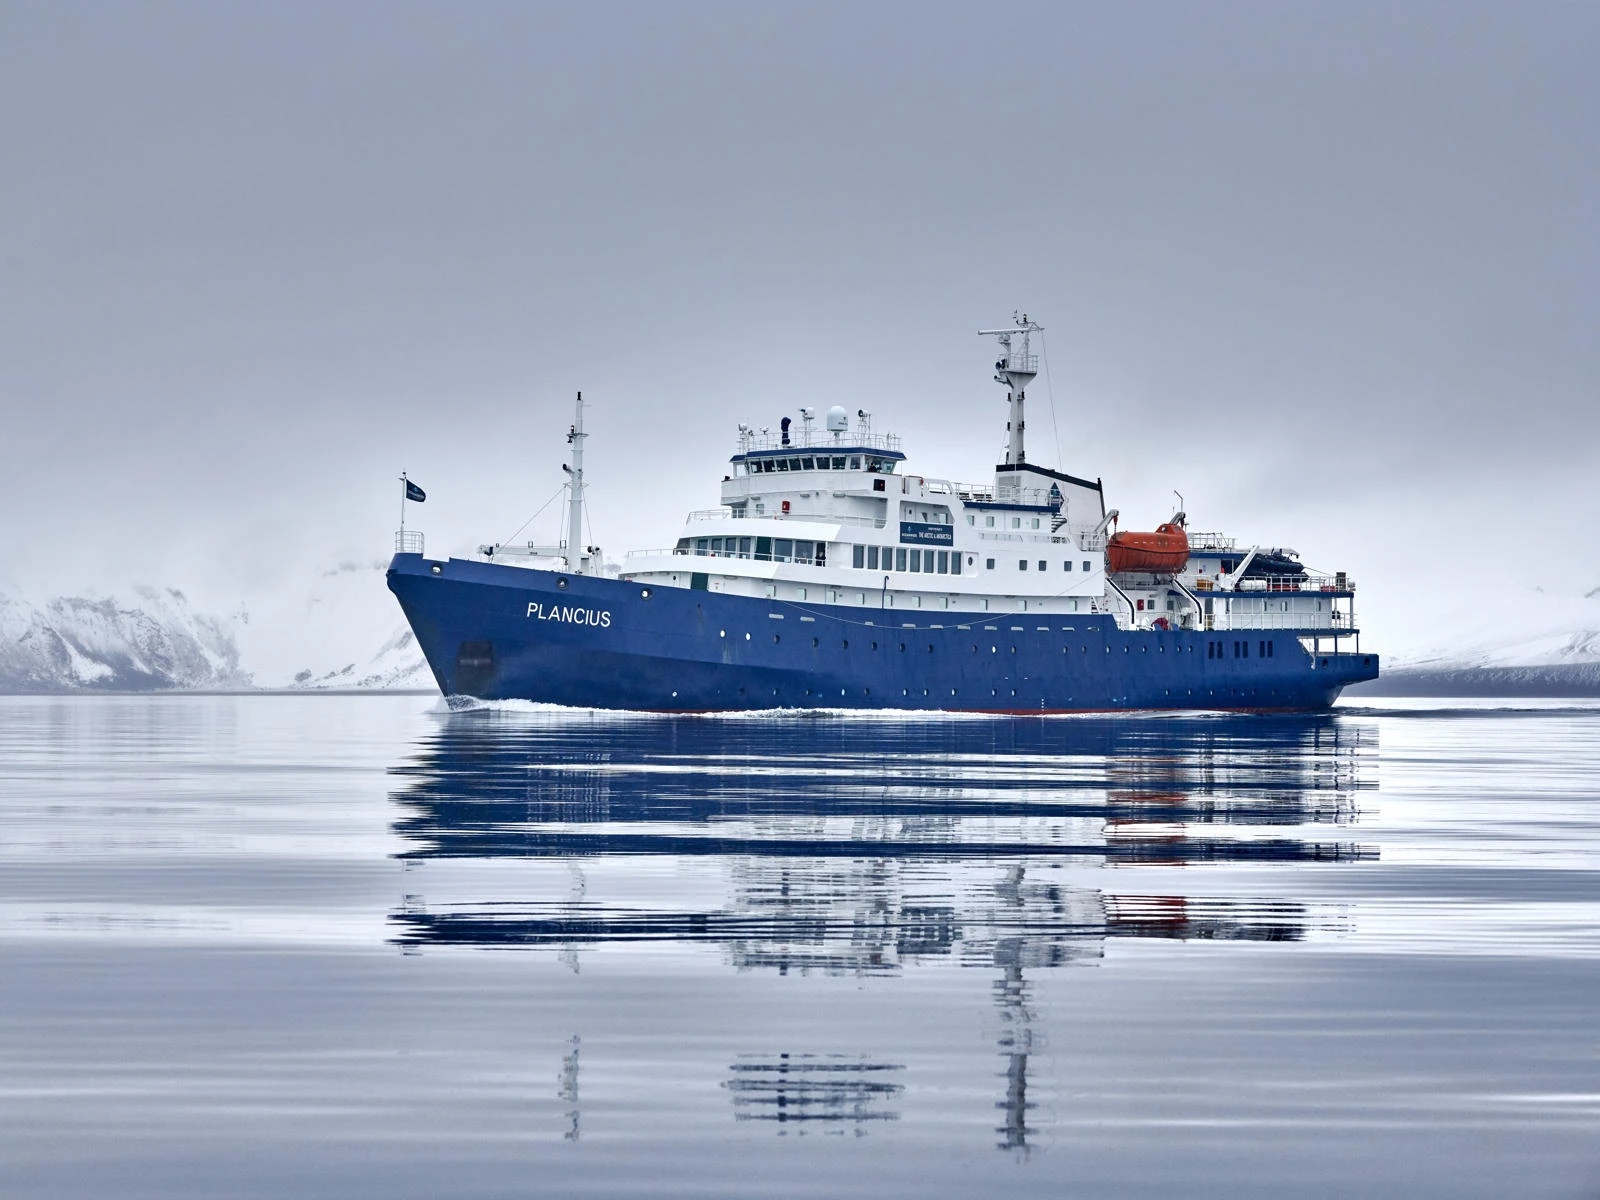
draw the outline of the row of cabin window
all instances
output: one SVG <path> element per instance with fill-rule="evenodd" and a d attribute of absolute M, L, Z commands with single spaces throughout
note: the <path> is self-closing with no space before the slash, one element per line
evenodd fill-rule
<path fill-rule="evenodd" d="M 885 547 L 854 545 L 852 549 L 852 567 L 859 569 L 960 575 L 962 571 L 962 552 L 901 547 Z"/>
<path fill-rule="evenodd" d="M 1093 570 L 1092 560 L 1083 560 L 1081 566 L 1083 572 L 1087 573 Z M 1048 560 L 1037 560 L 1037 571 L 1044 572 L 1048 569 Z M 1024 571 L 1029 569 L 1029 559 L 1018 559 L 1018 569 Z M 1073 562 L 1069 560 L 1062 560 L 1062 570 L 1070 573 L 1073 569 Z M 986 558 L 986 569 L 993 571 L 996 567 L 996 560 L 992 558 Z"/>
<path fill-rule="evenodd" d="M 850 603 L 885 607 L 928 608 L 950 611 L 955 600 L 955 611 L 991 612 L 991 599 L 986 597 L 927 596 L 929 604 L 925 606 L 923 594 L 899 594 L 899 604 L 895 592 L 881 593 L 853 592 L 854 601 L 847 599 L 847 589 L 828 588 L 823 591 L 823 598 L 829 603 Z M 1005 605 L 1015 601 L 1019 612 L 1039 612 L 1048 610 L 1041 607 L 1030 608 L 1030 601 L 1026 598 L 995 598 L 994 612 L 1010 611 Z M 808 587 L 794 586 L 790 598 L 803 601 L 808 600 Z M 1076 613 L 1080 611 L 1078 598 L 1067 598 L 1065 612 Z M 779 585 L 767 582 L 764 595 L 768 598 L 777 598 Z M 1050 601 L 1034 599 L 1034 606 L 1045 605 Z M 967 605 L 976 605 L 976 609 L 969 609 Z M 1090 611 L 1097 611 L 1091 602 Z"/>
<path fill-rule="evenodd" d="M 1232 658 L 1250 658 L 1250 648 L 1248 639 L 1232 641 Z M 1225 642 L 1221 640 L 1208 641 L 1208 659 L 1220 659 L 1226 657 Z M 1257 656 L 1265 658 L 1275 657 L 1275 642 L 1271 640 L 1260 640 L 1258 644 Z"/>
<path fill-rule="evenodd" d="M 863 455 L 841 456 L 807 455 L 788 458 L 773 458 L 751 459 L 742 464 L 737 464 L 748 474 L 819 470 L 860 470 L 863 466 Z M 894 471 L 896 460 L 870 456 L 865 456 L 865 469 L 870 472 L 890 474 Z"/>
<path fill-rule="evenodd" d="M 949 574 L 962 574 L 961 553 L 915 549 L 854 545 L 852 549 L 852 567 L 858 569 Z M 1082 560 L 1081 570 L 1086 573 L 1093 571 L 1092 560 Z M 1043 572 L 1048 570 L 1048 560 L 1036 560 L 1038 571 Z M 1062 570 L 1070 573 L 1073 569 L 1073 561 L 1063 559 Z M 1025 571 L 1029 569 L 1029 560 L 1018 559 L 1018 569 Z M 986 558 L 986 570 L 996 570 L 996 559 Z M 972 556 L 967 556 L 967 565 L 971 566 L 975 560 Z"/>
<path fill-rule="evenodd" d="M 1012 516 L 1010 520 L 1010 529 L 1024 529 L 1023 521 L 1026 520 L 1030 523 L 1025 527 L 1033 529 L 1041 529 L 1041 518 L 1037 517 L 1027 518 Z M 986 515 L 984 524 L 985 528 L 996 528 L 996 517 L 992 515 Z M 975 514 L 968 513 L 966 518 L 968 526 L 976 526 Z"/>
<path fill-rule="evenodd" d="M 705 537 L 693 539 L 694 553 L 718 557 L 738 558 L 826 566 L 826 543 L 792 539 L 740 537 Z M 771 551 L 761 552 L 756 545 L 771 540 Z M 689 539 L 683 539 L 678 546 L 680 550 L 689 549 Z"/>

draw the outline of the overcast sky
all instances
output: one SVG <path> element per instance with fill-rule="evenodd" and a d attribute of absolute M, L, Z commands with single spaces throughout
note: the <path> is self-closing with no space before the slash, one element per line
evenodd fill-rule
<path fill-rule="evenodd" d="M 994 347 L 973 334 L 1022 307 L 1045 325 L 1049 371 L 1031 391 L 1031 456 L 1078 474 L 1105 477 L 1110 503 L 1148 527 L 1182 490 L 1195 526 L 1298 547 L 1312 564 L 1359 574 L 1366 613 L 1420 602 L 1418 588 L 1531 562 L 1553 583 L 1600 585 L 1595 519 L 1600 377 L 1600 4 L 781 5 L 775 4 L 0 4 L 0 432 L 5 468 L 4 576 L 31 588 L 158 582 L 241 596 L 299 569 L 388 554 L 402 467 L 430 491 L 416 518 L 436 552 L 506 537 L 559 486 L 573 391 L 589 398 L 592 531 L 609 552 L 671 543 L 684 510 L 714 504 L 738 421 L 770 426 L 805 403 L 873 408 L 924 474 L 976 480 L 990 475 L 1004 435 L 1003 391 L 988 380 Z"/>

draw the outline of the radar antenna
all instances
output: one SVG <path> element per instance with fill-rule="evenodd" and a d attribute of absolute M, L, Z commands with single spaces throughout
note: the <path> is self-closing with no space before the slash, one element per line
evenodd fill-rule
<path fill-rule="evenodd" d="M 1030 340 L 1032 332 L 1043 332 L 1043 327 L 1031 321 L 1026 313 L 1013 312 L 1014 325 L 1008 328 L 979 330 L 979 336 L 995 336 L 1001 348 L 1001 354 L 995 365 L 995 381 L 1008 389 L 1009 414 L 1005 465 L 1021 465 L 1026 462 L 1024 436 L 1025 427 L 1024 412 L 1025 390 L 1038 373 L 1038 359 L 1030 351 Z M 1019 334 L 1021 339 L 1019 349 L 1014 349 L 1013 338 Z"/>

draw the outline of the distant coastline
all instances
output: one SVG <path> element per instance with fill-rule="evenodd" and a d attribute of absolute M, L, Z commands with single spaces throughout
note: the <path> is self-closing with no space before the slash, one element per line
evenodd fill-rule
<path fill-rule="evenodd" d="M 1583 663 L 1541 666 L 1402 668 L 1387 672 L 1376 680 L 1346 688 L 1345 696 L 1401 696 L 1569 698 L 1600 697 L 1600 663 Z"/>

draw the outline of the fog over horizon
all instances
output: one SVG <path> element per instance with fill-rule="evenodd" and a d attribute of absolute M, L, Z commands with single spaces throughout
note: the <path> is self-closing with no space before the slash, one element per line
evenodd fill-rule
<path fill-rule="evenodd" d="M 22 5 L 0 7 L 0 433 L 8 450 L 4 580 L 32 594 L 161 584 L 220 608 L 343 564 L 388 558 L 404 468 L 429 494 L 409 515 L 437 554 L 507 537 L 560 487 L 574 391 L 588 401 L 589 525 L 609 556 L 673 542 L 686 511 L 715 504 L 739 422 L 772 427 L 803 405 L 872 409 L 877 429 L 901 433 L 913 474 L 988 480 L 1004 439 L 1004 392 L 989 380 L 995 346 L 974 333 L 1023 309 L 1044 325 L 1049 369 L 1029 392 L 1029 459 L 1103 480 L 1127 527 L 1152 528 L 1182 491 L 1193 527 L 1299 549 L 1309 565 L 1354 574 L 1366 645 L 1425 620 L 1434 593 L 1535 586 L 1577 594 L 1600 585 L 1600 545 L 1592 531 L 1600 434 L 1600 160 L 1599 5 L 1011 5 L 998 20 L 970 6 L 652 4 Z M 556 504 L 522 536 L 558 536 Z"/>

